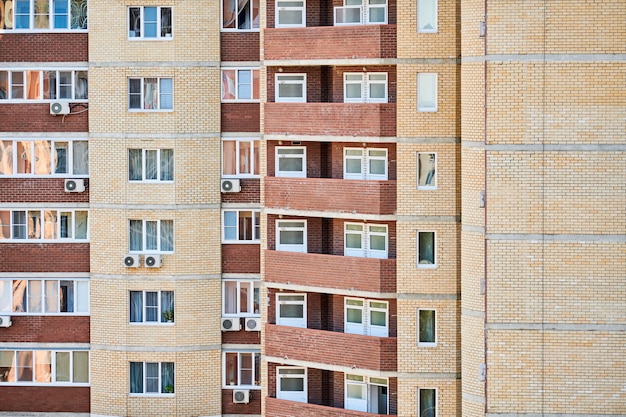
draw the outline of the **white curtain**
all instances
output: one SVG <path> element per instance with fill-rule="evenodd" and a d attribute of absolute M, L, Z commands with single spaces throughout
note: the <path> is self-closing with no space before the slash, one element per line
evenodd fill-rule
<path fill-rule="evenodd" d="M 143 220 L 130 220 L 130 251 L 143 251 Z"/>
<path fill-rule="evenodd" d="M 130 291 L 130 322 L 143 322 L 143 293 L 140 291 Z"/>

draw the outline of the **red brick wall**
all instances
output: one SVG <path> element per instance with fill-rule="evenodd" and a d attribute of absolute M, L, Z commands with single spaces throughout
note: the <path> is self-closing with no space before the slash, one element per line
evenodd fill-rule
<path fill-rule="evenodd" d="M 260 331 L 245 331 L 244 323 L 242 318 L 241 323 L 242 330 L 238 331 L 226 331 L 222 332 L 222 344 L 261 344 Z"/>
<path fill-rule="evenodd" d="M 331 154 L 332 166 L 332 178 L 343 178 L 344 165 L 343 160 L 344 148 L 358 148 L 363 147 L 363 143 L 332 142 Z M 366 148 L 382 148 L 387 149 L 388 167 L 388 180 L 397 180 L 397 168 L 396 143 L 366 143 Z"/>
<path fill-rule="evenodd" d="M 58 116 L 50 115 L 50 103 L 16 104 L 7 104 L 0 105 L 0 132 L 88 132 L 88 111 L 83 113 L 63 116 L 59 115 Z M 72 111 L 79 111 L 85 109 L 85 105 L 76 103 L 69 106 L 76 106 Z"/>
<path fill-rule="evenodd" d="M 3 386 L 0 390 L 0 409 L 5 412 L 45 412 L 90 413 L 90 387 L 57 387 L 23 386 Z"/>
<path fill-rule="evenodd" d="M 221 103 L 221 130 L 224 132 L 260 132 L 260 103 L 227 103 Z"/>
<path fill-rule="evenodd" d="M 227 62 L 242 61 L 260 61 L 260 32 L 222 32 L 220 36 L 221 38 L 220 50 L 221 54 L 221 61 Z"/>
<path fill-rule="evenodd" d="M 343 6 L 344 4 L 343 0 L 333 0 L 332 2 L 328 2 L 319 0 L 306 1 L 306 27 L 308 28 L 320 26 L 332 26 L 334 19 L 333 15 L 334 11 L 334 7 Z M 275 28 L 275 2 L 267 2 L 266 8 L 267 24 L 268 28 Z M 396 0 L 388 0 L 388 24 L 396 24 Z"/>
<path fill-rule="evenodd" d="M 237 193 L 222 193 L 221 196 L 222 203 L 260 203 L 260 178 L 244 178 L 240 180 L 241 191 Z"/>
<path fill-rule="evenodd" d="M 0 243 L 0 263 L 2 272 L 90 272 L 89 253 L 89 243 Z"/>
<path fill-rule="evenodd" d="M 250 402 L 246 404 L 237 404 L 233 403 L 233 390 L 229 389 L 222 389 L 222 414 L 261 414 L 261 390 L 250 390 Z"/>
<path fill-rule="evenodd" d="M 359 220 L 355 220 L 333 219 L 334 224 L 333 231 L 333 245 L 332 254 L 337 255 L 343 255 L 344 251 L 344 223 L 349 222 L 363 223 Z M 371 221 L 367 223 L 382 225 L 388 225 L 388 259 L 396 259 L 396 223 L 388 221 Z"/>
<path fill-rule="evenodd" d="M 90 320 L 88 316 L 11 316 L 12 326 L 0 330 L 0 342 L 21 343 L 90 343 Z"/>
<path fill-rule="evenodd" d="M 89 180 L 85 178 L 85 191 L 81 193 L 69 193 L 64 191 L 64 179 L 60 178 L 52 178 L 35 177 L 31 178 L 3 178 L 0 182 L 0 210 L 2 203 L 16 203 L 43 202 L 50 203 L 48 207 L 53 208 L 55 203 L 61 202 L 76 203 L 84 203 L 89 202 Z"/>
<path fill-rule="evenodd" d="M 260 244 L 222 244 L 222 273 L 260 273 Z"/>
<path fill-rule="evenodd" d="M 35 33 L 29 34 L 23 33 L 17 34 L 5 33 L 0 36 L 0 62 L 86 62 L 88 61 L 88 33 Z"/>

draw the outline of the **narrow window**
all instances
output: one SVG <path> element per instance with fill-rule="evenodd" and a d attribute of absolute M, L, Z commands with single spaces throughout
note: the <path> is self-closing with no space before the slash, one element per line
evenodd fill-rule
<path fill-rule="evenodd" d="M 435 153 L 421 152 L 417 154 L 417 178 L 418 176 L 417 184 L 417 188 L 423 190 L 432 190 L 437 189 L 437 159 Z"/>
<path fill-rule="evenodd" d="M 430 389 L 420 388 L 418 393 L 419 413 L 419 417 L 437 417 L 437 389 Z"/>
<path fill-rule="evenodd" d="M 421 231 L 417 233 L 418 253 L 418 268 L 432 268 L 436 267 L 436 259 L 435 232 L 427 231 Z"/>
<path fill-rule="evenodd" d="M 418 24 L 418 32 L 431 33 L 436 33 L 438 29 L 437 18 L 438 11 L 437 10 L 438 4 L 438 0 L 418 0 L 417 6 Z"/>
<path fill-rule="evenodd" d="M 418 312 L 418 326 L 419 330 L 418 341 L 418 346 L 432 347 L 436 345 L 436 314 L 435 310 L 419 309 Z"/>
<path fill-rule="evenodd" d="M 418 111 L 423 112 L 437 112 L 437 73 L 418 73 L 418 84 L 417 88 L 418 92 Z"/>

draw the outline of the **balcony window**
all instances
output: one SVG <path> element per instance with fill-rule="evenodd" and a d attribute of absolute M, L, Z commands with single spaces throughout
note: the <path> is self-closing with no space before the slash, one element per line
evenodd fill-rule
<path fill-rule="evenodd" d="M 345 325 L 344 330 L 345 333 L 366 335 L 382 337 L 388 337 L 388 303 L 384 301 L 359 299 L 355 298 L 344 298 Z"/>
<path fill-rule="evenodd" d="M 379 148 L 344 148 L 344 179 L 384 180 L 388 180 L 387 171 L 387 149 Z"/>
<path fill-rule="evenodd" d="M 88 95 L 88 73 L 86 69 L 48 70 L 27 69 L 23 70 L 0 70 L 0 100 L 6 100 L 10 102 L 36 101 L 69 100 L 86 102 Z"/>
<path fill-rule="evenodd" d="M 387 73 L 344 73 L 344 103 L 387 103 Z"/>
<path fill-rule="evenodd" d="M 421 152 L 417 154 L 417 168 L 418 172 L 417 177 L 417 188 L 421 190 L 432 190 L 437 189 L 437 174 L 436 176 L 437 159 L 435 153 L 425 153 Z"/>
<path fill-rule="evenodd" d="M 260 164 L 259 161 L 259 154 L 260 156 L 259 145 L 260 141 L 257 139 L 222 139 L 222 175 L 225 177 L 258 177 Z"/>
<path fill-rule="evenodd" d="M 222 302 L 222 309 L 223 316 L 256 316 L 260 315 L 260 283 L 257 281 L 241 280 L 223 280 Z"/>
<path fill-rule="evenodd" d="M 307 390 L 307 375 L 306 368 L 292 367 L 277 367 L 277 398 L 280 399 L 306 403 L 308 401 Z"/>
<path fill-rule="evenodd" d="M 223 230 L 222 243 L 259 243 L 260 239 L 260 210 L 225 210 L 223 213 Z"/>
<path fill-rule="evenodd" d="M 75 175 L 88 176 L 88 141 L 82 140 L 51 140 L 47 141 L 35 140 L 6 140 L 0 142 L 0 176 L 58 176 L 67 177 Z"/>
<path fill-rule="evenodd" d="M 7 385 L 59 385 L 67 386 L 67 384 L 88 386 L 89 380 L 89 351 L 83 350 L 10 350 L 1 349 L 0 354 L 0 385 Z"/>
<path fill-rule="evenodd" d="M 385 378 L 367 377 L 358 375 L 346 374 L 345 379 L 345 409 L 377 414 L 388 414 L 388 380 Z"/>
<path fill-rule="evenodd" d="M 437 33 L 437 15 L 438 13 L 437 8 L 438 4 L 438 0 L 418 0 L 417 4 L 418 28 L 417 26 L 418 32 L 431 33 Z"/>
<path fill-rule="evenodd" d="M 2 14 L 0 22 L 0 30 L 38 31 L 36 32 L 49 31 L 80 30 L 87 30 L 87 0 L 13 0 L 13 2 L 9 1 L 2 1 L 3 5 Z"/>
<path fill-rule="evenodd" d="M 259 0 L 222 0 L 222 30 L 227 31 L 259 31 Z"/>
<path fill-rule="evenodd" d="M 259 387 L 261 378 L 260 369 L 260 352 L 223 352 L 224 358 L 223 383 L 224 387 L 243 387 L 248 388 Z"/>
<path fill-rule="evenodd" d="M 350 256 L 374 258 L 386 259 L 388 256 L 388 230 L 387 225 L 382 225 L 358 223 L 350 223 L 346 222 L 344 225 L 344 256 Z"/>
<path fill-rule="evenodd" d="M 275 176 L 280 177 L 306 178 L 306 147 L 295 147 L 276 147 L 275 156 Z"/>
<path fill-rule="evenodd" d="M 88 240 L 88 212 L 80 210 L 57 210 L 45 209 L 43 210 L 0 210 L 0 241 L 12 239 L 15 240 L 25 240 L 34 242 L 44 240 L 49 241 Z"/>
<path fill-rule="evenodd" d="M 387 0 L 344 0 L 344 6 L 334 8 L 334 23 L 336 26 L 345 25 L 373 24 L 387 24 Z"/>
<path fill-rule="evenodd" d="M 64 315 L 69 314 L 84 315 L 89 313 L 89 280 L 44 279 L 22 279 L 12 280 L 0 280 L 0 313 L 14 313 L 28 315 Z"/>
<path fill-rule="evenodd" d="M 436 259 L 435 232 L 429 231 L 420 231 L 417 233 L 417 237 L 418 249 L 417 247 L 418 255 L 417 264 L 418 268 L 436 268 Z"/>
<path fill-rule="evenodd" d="M 282 220 L 277 221 L 276 244 L 276 250 L 283 251 L 298 252 L 307 253 L 307 225 L 306 220 Z"/>
<path fill-rule="evenodd" d="M 277 294 L 276 303 L 276 321 L 277 325 L 289 326 L 301 328 L 307 328 L 307 307 L 306 294 Z"/>
<path fill-rule="evenodd" d="M 276 21 L 275 28 L 298 27 L 304 27 L 306 24 L 306 4 L 305 0 L 276 0 Z"/>
<path fill-rule="evenodd" d="M 259 102 L 259 69 L 223 69 L 221 72 L 221 98 L 223 102 Z"/>
<path fill-rule="evenodd" d="M 275 102 L 306 102 L 306 74 L 276 74 L 275 79 Z"/>

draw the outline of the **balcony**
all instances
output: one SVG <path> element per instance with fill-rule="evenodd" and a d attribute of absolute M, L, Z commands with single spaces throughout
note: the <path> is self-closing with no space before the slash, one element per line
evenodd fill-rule
<path fill-rule="evenodd" d="M 272 250 L 265 250 L 265 268 L 266 276 L 265 281 L 269 282 L 345 290 L 351 290 L 382 293 L 396 293 L 396 259 L 383 259 L 352 257 L 321 254 L 288 252 Z M 294 265 L 297 265 L 298 272 L 294 274 Z"/>
<path fill-rule="evenodd" d="M 380 337 L 351 334 L 270 324 L 266 324 L 264 329 L 265 335 L 266 356 L 311 362 L 333 366 L 339 366 L 351 369 L 364 369 L 380 371 L 397 371 L 397 338 L 391 337 Z M 337 346 L 347 347 L 344 349 L 337 349 Z M 290 343 L 285 343 L 286 339 Z"/>
<path fill-rule="evenodd" d="M 397 41 L 396 30 L 396 25 L 357 25 L 355 26 L 331 26 L 296 28 L 292 29 L 286 28 L 269 28 L 264 30 L 264 42 L 265 48 L 264 61 L 293 60 L 299 60 L 360 59 L 374 59 L 395 58 Z"/>
<path fill-rule="evenodd" d="M 396 103 L 283 103 L 269 102 L 264 104 L 264 131 L 265 135 L 277 134 L 282 135 L 308 135 L 339 136 L 392 137 L 396 136 Z"/>
<path fill-rule="evenodd" d="M 265 177 L 264 185 L 265 195 L 265 206 L 269 208 L 314 211 L 338 212 L 361 214 L 393 215 L 396 211 L 396 180 L 383 181 L 304 178 Z"/>
<path fill-rule="evenodd" d="M 299 416 L 304 417 L 383 417 L 388 415 L 375 414 L 357 411 L 348 410 L 341 408 L 337 408 L 307 403 L 303 403 L 279 399 L 270 397 L 265 397 L 265 416 L 270 417 Z"/>

